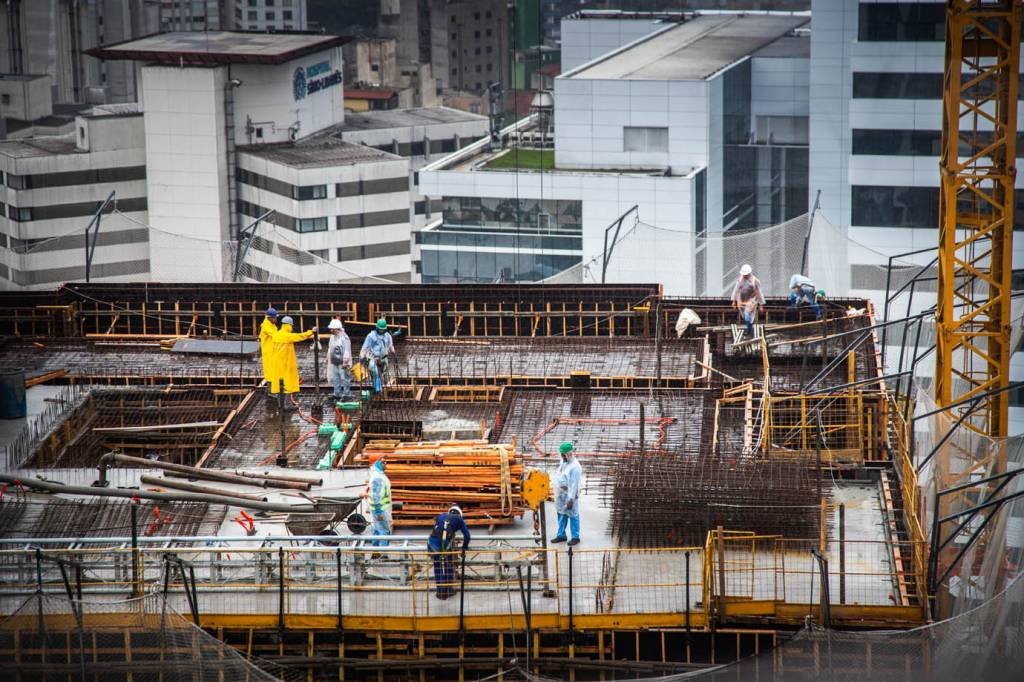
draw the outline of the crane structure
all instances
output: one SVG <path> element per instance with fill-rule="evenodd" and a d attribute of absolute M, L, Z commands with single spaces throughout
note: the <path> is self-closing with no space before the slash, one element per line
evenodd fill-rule
<path fill-rule="evenodd" d="M 973 410 L 963 425 L 977 433 L 993 437 L 1007 436 L 1008 392 L 992 393 L 1008 386 L 1011 351 L 1011 283 L 1017 110 L 1022 8 L 1021 0 L 947 0 L 940 199 L 940 224 L 935 399 L 940 407 L 968 400 L 961 409 Z"/>

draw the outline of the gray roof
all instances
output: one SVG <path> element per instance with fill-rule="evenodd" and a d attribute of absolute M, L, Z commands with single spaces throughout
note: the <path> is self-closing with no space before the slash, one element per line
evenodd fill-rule
<path fill-rule="evenodd" d="M 801 35 L 788 35 L 780 38 L 760 49 L 755 52 L 752 56 L 767 58 L 810 58 L 810 33 L 805 33 Z"/>
<path fill-rule="evenodd" d="M 580 79 L 679 80 L 702 80 L 788 34 L 794 29 L 808 23 L 809 16 L 750 14 L 709 14 L 700 16 L 672 28 L 661 31 L 625 50 L 614 54 L 567 77 Z"/>
<path fill-rule="evenodd" d="M 237 151 L 295 168 L 314 168 L 374 162 L 402 160 L 402 157 L 367 146 L 326 138 L 319 138 L 293 143 L 239 146 Z"/>
<path fill-rule="evenodd" d="M 344 44 L 349 38 L 319 33 L 270 33 L 215 31 L 169 32 L 85 50 L 90 56 L 107 60 L 138 60 L 164 63 L 209 64 L 246 63 L 279 64 L 313 53 Z"/>
<path fill-rule="evenodd" d="M 345 113 L 345 122 L 331 128 L 331 132 L 338 132 L 420 126 L 475 121 L 486 121 L 487 117 L 447 107 L 423 107 L 419 108 L 385 110 L 351 114 Z"/>
<path fill-rule="evenodd" d="M 0 154 L 12 158 L 27 158 L 79 153 L 74 134 L 55 136 L 43 136 L 28 138 L 21 140 L 14 140 L 0 141 Z"/>

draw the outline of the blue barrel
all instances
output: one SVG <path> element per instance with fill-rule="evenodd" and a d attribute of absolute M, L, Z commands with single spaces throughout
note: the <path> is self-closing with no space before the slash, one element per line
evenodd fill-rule
<path fill-rule="evenodd" d="M 10 371 L 0 373 L 0 419 L 16 419 L 25 418 L 27 414 L 25 375 L 22 370 Z"/>

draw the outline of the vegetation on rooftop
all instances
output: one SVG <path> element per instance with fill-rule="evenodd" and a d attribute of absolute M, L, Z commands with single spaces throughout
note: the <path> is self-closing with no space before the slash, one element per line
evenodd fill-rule
<path fill-rule="evenodd" d="M 482 168 L 492 170 L 515 169 L 538 170 L 549 170 L 554 168 L 555 156 L 554 150 L 527 149 L 513 148 L 506 153 L 490 160 Z"/>

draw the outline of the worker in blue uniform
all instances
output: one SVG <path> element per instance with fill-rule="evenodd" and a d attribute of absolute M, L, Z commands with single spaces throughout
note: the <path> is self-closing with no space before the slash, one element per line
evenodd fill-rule
<path fill-rule="evenodd" d="M 428 541 L 428 547 L 433 563 L 437 598 L 443 600 L 450 598 L 455 593 L 455 553 L 454 548 L 455 532 L 461 532 L 463 539 L 462 550 L 463 554 L 469 546 L 471 534 L 463 518 L 462 511 L 457 505 L 452 505 L 447 512 L 438 515 Z"/>

